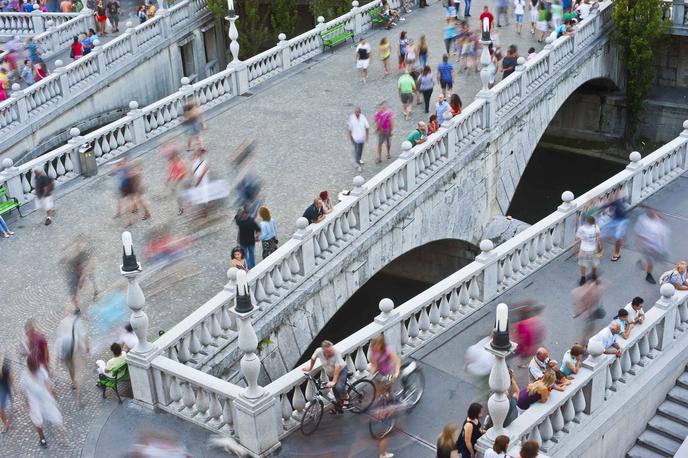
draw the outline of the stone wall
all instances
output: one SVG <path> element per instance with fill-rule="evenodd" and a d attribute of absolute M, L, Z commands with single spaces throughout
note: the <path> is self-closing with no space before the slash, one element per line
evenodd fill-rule
<path fill-rule="evenodd" d="M 668 44 L 661 49 L 655 52 L 655 65 L 656 77 L 655 81 L 657 85 L 671 87 L 680 87 L 684 88 L 688 87 L 688 36 L 672 35 Z"/>

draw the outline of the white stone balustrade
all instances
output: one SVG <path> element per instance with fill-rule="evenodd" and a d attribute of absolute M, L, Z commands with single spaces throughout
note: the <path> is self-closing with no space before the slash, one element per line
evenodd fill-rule
<path fill-rule="evenodd" d="M 42 33 L 48 30 L 52 26 L 59 26 L 78 17 L 79 13 L 58 13 L 35 11 L 31 13 L 9 12 L 4 12 L 0 13 L 0 38 L 6 39 L 10 39 L 17 36 L 24 37 Z"/>

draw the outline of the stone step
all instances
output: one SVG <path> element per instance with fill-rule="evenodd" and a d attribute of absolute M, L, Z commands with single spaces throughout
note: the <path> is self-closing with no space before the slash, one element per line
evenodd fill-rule
<path fill-rule="evenodd" d="M 678 403 L 688 407 L 688 389 L 680 386 L 676 386 L 671 389 L 667 396 L 667 398 Z"/>
<path fill-rule="evenodd" d="M 688 435 L 688 426 L 679 423 L 673 420 L 660 415 L 655 415 L 648 423 L 647 428 L 682 442 Z"/>
<path fill-rule="evenodd" d="M 642 433 L 638 439 L 638 443 L 658 453 L 661 453 L 668 457 L 674 455 L 681 445 L 681 442 L 677 441 L 657 432 L 649 430 L 647 430 Z"/>
<path fill-rule="evenodd" d="M 667 400 L 661 404 L 658 408 L 658 413 L 663 416 L 673 420 L 688 427 L 688 407 L 682 405 L 677 403 L 670 400 Z"/>
<path fill-rule="evenodd" d="M 666 458 L 666 455 L 658 453 L 640 444 L 636 444 L 626 454 L 626 458 Z"/>
<path fill-rule="evenodd" d="M 679 386 L 686 388 L 688 388 L 688 372 L 684 372 L 678 379 L 676 384 Z"/>

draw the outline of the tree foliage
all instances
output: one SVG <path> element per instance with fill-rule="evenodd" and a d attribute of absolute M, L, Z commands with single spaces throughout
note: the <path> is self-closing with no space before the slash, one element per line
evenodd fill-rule
<path fill-rule="evenodd" d="M 655 54 L 664 43 L 670 28 L 670 24 L 664 17 L 662 0 L 615 0 L 612 13 L 615 28 L 613 38 L 613 42 L 619 53 L 620 60 L 625 67 L 626 103 L 627 110 L 626 117 L 625 136 L 627 143 L 632 144 L 636 137 L 637 127 L 643 119 L 646 99 L 655 77 L 654 60 Z"/>
<path fill-rule="evenodd" d="M 351 10 L 351 1 L 347 0 L 313 0 L 310 5 L 311 10 L 315 18 L 322 16 L 328 21 L 346 13 Z M 359 2 L 362 4 L 366 2 Z"/>
<path fill-rule="evenodd" d="M 270 17 L 273 30 L 275 34 L 285 33 L 288 38 L 292 38 L 295 34 L 298 20 L 296 0 L 272 0 L 270 3 L 270 8 L 271 12 Z"/>

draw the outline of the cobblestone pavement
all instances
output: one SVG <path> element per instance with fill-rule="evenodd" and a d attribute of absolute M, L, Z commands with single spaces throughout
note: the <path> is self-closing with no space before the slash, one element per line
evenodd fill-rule
<path fill-rule="evenodd" d="M 263 181 L 263 194 L 276 219 L 279 240 L 287 240 L 295 229 L 295 221 L 319 191 L 327 189 L 335 196 L 340 189 L 348 188 L 356 172 L 353 166 L 352 149 L 346 135 L 346 120 L 354 105 L 360 105 L 371 123 L 376 105 L 385 98 L 397 114 L 392 153 L 398 154 L 400 144 L 417 121 L 427 118 L 416 105 L 411 121 L 404 121 L 396 91 L 396 74 L 383 78 L 376 46 L 382 36 L 387 36 L 394 45 L 402 28 L 417 42 L 422 33 L 426 34 L 430 45 L 429 62 L 435 68 L 443 51 L 441 36 L 444 14 L 437 1 L 431 7 L 414 12 L 394 30 L 367 33 L 374 53 L 368 84 L 364 86 L 355 70 L 353 46 L 349 43 L 311 63 L 305 63 L 295 75 L 255 88 L 254 93 L 208 121 L 208 129 L 204 133 L 211 173 L 216 177 L 229 176 L 228 153 L 246 137 L 257 137 L 256 168 Z M 16 336 L 27 318 L 32 317 L 51 336 L 69 301 L 62 258 L 64 246 L 77 237 L 89 237 L 97 248 L 94 258 L 95 276 L 101 291 L 124 286 L 118 270 L 121 259 L 120 235 L 126 220 L 113 218 L 116 196 L 116 181 L 106 174 L 71 185 L 70 192 L 58 192 L 56 219 L 51 226 L 43 226 L 41 215 L 35 212 L 17 221 L 7 220 L 16 234 L 8 240 L 0 239 L 0 257 L 4 266 L 0 282 L 4 324 L 0 329 L 0 349 L 16 361 Z M 183 277 L 172 277 L 170 288 L 144 286 L 152 336 L 162 329 L 168 329 L 219 291 L 224 284 L 229 252 L 236 240 L 236 229 L 230 217 L 234 210 L 227 208 L 225 220 L 189 250 L 188 269 Z M 144 170 L 146 193 L 154 218 L 141 222 L 139 214 L 130 230 L 139 253 L 147 231 L 163 223 L 180 226 L 175 204 L 163 187 L 164 165 L 156 149 L 138 158 Z M 64 412 L 67 435 L 64 446 L 50 446 L 51 456 L 76 456 L 83 445 L 84 431 L 101 407 L 99 394 L 89 381 L 84 390 L 84 407 L 74 409 L 65 371 L 59 369 L 56 381 Z M 37 456 L 28 446 L 36 442 L 23 409 L 18 408 L 14 430 L 0 440 L 0 455 Z M 467 106 L 480 88 L 479 74 L 460 75 L 454 87 Z M 500 28 L 502 47 L 515 41 L 523 53 L 531 45 L 537 45 L 529 34 L 517 39 L 512 26 Z M 362 174 L 367 180 L 387 164 L 374 165 L 373 146 L 367 144 L 364 154 L 365 165 Z M 484 0 L 473 3 L 475 17 L 470 19 L 475 28 Z M 91 289 L 88 283 L 81 298 L 83 304 L 90 304 Z"/>

